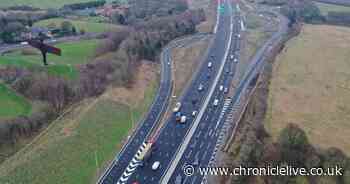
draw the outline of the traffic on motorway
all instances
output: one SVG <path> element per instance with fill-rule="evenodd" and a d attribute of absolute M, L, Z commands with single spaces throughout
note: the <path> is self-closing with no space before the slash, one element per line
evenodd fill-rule
<path fill-rule="evenodd" d="M 167 183 L 202 183 L 203 177 L 198 175 L 186 176 L 183 170 L 185 165 L 190 165 L 194 167 L 204 166 L 208 166 L 209 162 L 213 159 L 213 155 L 222 139 L 222 137 L 220 133 L 223 127 L 226 113 L 231 109 L 227 109 L 227 108 L 232 100 L 227 94 L 228 91 L 225 89 L 230 89 L 230 85 L 234 76 L 239 57 L 240 39 L 240 29 L 239 25 L 240 19 L 237 13 L 233 21 L 234 28 L 232 42 L 229 51 L 229 57 L 227 57 L 224 67 L 225 69 L 215 89 L 214 94 L 211 98 L 208 106 L 205 111 L 205 112 L 200 121 L 198 127 L 195 131 L 179 161 L 175 169 Z M 223 117 L 219 118 L 222 113 Z"/>
<path fill-rule="evenodd" d="M 142 126 L 137 130 L 131 140 L 121 152 L 105 175 L 100 179 L 100 183 L 131 183 L 135 184 L 140 183 L 181 183 L 189 181 L 192 183 L 201 183 L 203 178 L 197 176 L 192 178 L 183 176 L 182 165 L 187 163 L 191 163 L 195 166 L 203 166 L 208 165 L 216 146 L 220 130 L 222 127 L 222 121 L 218 121 L 223 108 L 230 102 L 230 98 L 226 95 L 229 91 L 231 82 L 234 75 L 236 66 L 239 60 L 239 52 L 240 28 L 241 22 L 238 10 L 234 13 L 231 1 L 225 0 L 219 3 L 218 8 L 225 10 L 219 12 L 215 37 L 208 54 L 207 59 L 191 82 L 191 84 L 186 90 L 184 94 L 172 109 L 173 113 L 164 126 L 152 136 L 145 134 L 153 128 L 147 126 L 147 121 L 151 122 L 156 120 L 150 116 L 151 119 L 146 119 Z M 165 72 L 171 73 L 166 68 Z"/>
<path fill-rule="evenodd" d="M 139 125 L 132 135 L 129 138 L 128 142 L 123 147 L 121 151 L 111 163 L 110 165 L 100 178 L 98 183 L 116 183 L 119 178 L 121 178 L 124 172 L 128 167 L 134 169 L 138 166 L 139 162 L 135 161 L 135 155 L 140 148 L 150 148 L 144 142 L 150 135 L 151 131 L 155 128 L 160 116 L 166 108 L 171 91 L 172 85 L 171 70 L 170 51 L 172 48 L 184 46 L 185 45 L 204 38 L 209 35 L 203 34 L 198 34 L 188 38 L 181 39 L 173 42 L 163 50 L 162 55 L 162 66 L 161 79 L 160 86 L 157 93 L 158 94 L 153 103 L 148 113 L 143 121 L 139 123 Z"/>
<path fill-rule="evenodd" d="M 206 136 L 212 137 L 212 141 L 207 141 L 203 139 L 206 143 L 201 142 L 194 147 L 191 152 L 192 157 L 187 159 L 179 155 L 184 160 L 192 160 L 197 163 L 201 162 L 205 164 L 209 158 L 199 159 L 198 155 L 200 148 L 205 149 L 209 147 L 207 157 L 211 156 L 217 132 L 220 128 L 215 121 L 219 115 L 224 104 L 225 98 L 234 73 L 234 68 L 238 61 L 238 53 L 236 48 L 240 47 L 238 41 L 240 36 L 239 32 L 239 17 L 233 19 L 232 7 L 229 1 L 223 1 L 220 6 L 226 9 L 220 15 L 216 37 L 207 57 L 206 64 L 202 65 L 200 70 L 183 96 L 173 109 L 173 114 L 157 135 L 150 141 L 145 144 L 145 148 L 140 150 L 136 155 L 134 161 L 140 161 L 133 163 L 138 165 L 136 170 L 131 173 L 130 176 L 124 177 L 130 173 L 127 167 L 117 182 L 120 183 L 174 183 L 177 171 L 176 168 L 174 174 L 169 170 L 174 163 L 178 165 L 175 160 L 182 145 L 189 148 L 194 146 L 185 142 L 186 137 L 190 134 L 191 130 L 197 130 L 190 140 L 199 140 Z M 169 172 L 175 177 L 166 177 Z M 199 128 L 193 126 L 197 120 Z M 210 136 L 206 133 L 212 131 Z M 199 177 L 198 182 L 202 182 Z"/>

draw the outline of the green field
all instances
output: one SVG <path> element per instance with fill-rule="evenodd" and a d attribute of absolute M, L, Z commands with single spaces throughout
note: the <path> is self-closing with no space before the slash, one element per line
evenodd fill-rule
<path fill-rule="evenodd" d="M 105 32 L 113 29 L 117 29 L 121 27 L 113 24 L 103 23 L 94 22 L 90 20 L 90 21 L 73 20 L 69 19 L 59 18 L 51 18 L 53 19 L 48 19 L 40 21 L 36 23 L 35 22 L 35 26 L 39 26 L 46 27 L 51 24 L 53 24 L 57 27 L 60 27 L 62 22 L 65 21 L 70 21 L 77 29 L 77 31 L 81 31 L 79 30 L 83 29 L 87 32 L 91 32 L 98 33 Z"/>
<path fill-rule="evenodd" d="M 11 90 L 7 87 L 4 84 L 0 83 L 0 119 L 8 119 L 16 117 L 20 115 L 27 115 L 31 113 L 31 105 L 24 97 L 16 95 L 16 93 Z"/>
<path fill-rule="evenodd" d="M 81 105 L 70 114 L 66 116 L 61 120 L 55 122 L 48 132 L 27 149 L 11 158 L 0 165 L 0 183 L 16 184 L 20 183 L 31 184 L 41 184 L 45 183 L 56 184 L 83 184 L 94 183 L 105 166 L 114 158 L 116 153 L 121 147 L 122 142 L 127 136 L 131 129 L 147 110 L 152 101 L 156 91 L 156 81 L 153 81 L 146 91 L 143 100 L 132 106 L 122 104 L 113 100 L 107 96 L 104 96 L 99 99 L 90 101 Z"/>
<path fill-rule="evenodd" d="M 350 12 L 350 7 L 336 5 L 323 3 L 315 2 L 317 6 L 318 6 L 321 11 L 322 15 L 326 15 L 325 16 L 331 11 L 336 12 Z"/>
<path fill-rule="evenodd" d="M 84 40 L 79 42 L 62 43 L 55 45 L 62 49 L 62 56 L 58 56 L 50 54 L 49 53 L 47 58 L 49 63 L 47 70 L 50 74 L 62 76 L 69 78 L 73 78 L 77 77 L 77 72 L 74 66 L 78 64 L 83 64 L 89 62 L 93 56 L 97 45 L 99 40 Z M 47 68 L 42 65 L 42 57 L 40 53 L 34 49 L 30 49 L 28 54 L 24 54 L 23 50 L 12 52 L 0 57 L 0 67 L 5 66 L 12 65 L 20 67 L 24 67 L 39 70 L 44 70 Z"/>
<path fill-rule="evenodd" d="M 92 1 L 90 0 L 1 0 L 0 5 L 0 7 L 6 7 L 18 5 L 29 5 L 34 7 L 45 8 L 59 8 L 66 4 L 70 4 L 74 3 L 85 2 Z"/>

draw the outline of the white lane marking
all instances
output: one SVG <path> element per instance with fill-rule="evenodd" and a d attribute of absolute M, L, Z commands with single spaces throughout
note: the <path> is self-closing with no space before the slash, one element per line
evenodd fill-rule
<path fill-rule="evenodd" d="M 216 23 L 214 29 L 214 34 L 216 34 L 219 24 L 220 16 L 220 11 L 219 11 L 221 3 L 221 0 L 218 0 L 217 11 Z"/>
<path fill-rule="evenodd" d="M 245 28 L 244 23 L 245 22 L 241 21 L 241 30 L 244 31 L 245 31 Z"/>
<path fill-rule="evenodd" d="M 146 147 L 147 144 L 144 142 L 138 150 L 127 167 L 124 171 L 122 175 L 119 179 L 117 183 L 118 184 L 124 184 L 127 180 L 128 182 L 129 177 L 135 172 L 137 168 L 140 164 L 141 161 L 137 159 L 138 157 Z"/>

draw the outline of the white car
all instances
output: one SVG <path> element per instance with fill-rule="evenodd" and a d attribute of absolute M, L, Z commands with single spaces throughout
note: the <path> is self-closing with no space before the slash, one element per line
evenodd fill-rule
<path fill-rule="evenodd" d="M 197 111 L 193 111 L 192 114 L 193 118 L 194 117 L 197 115 Z"/>
<path fill-rule="evenodd" d="M 228 92 L 228 88 L 226 86 L 224 89 L 224 93 L 227 94 Z"/>
<path fill-rule="evenodd" d="M 223 91 L 224 87 L 225 86 L 221 85 L 220 84 L 219 91 Z"/>
<path fill-rule="evenodd" d="M 237 63 L 238 61 L 238 59 L 236 57 L 234 60 L 234 63 Z"/>
<path fill-rule="evenodd" d="M 198 91 L 202 91 L 204 87 L 201 83 L 198 88 Z"/>
<path fill-rule="evenodd" d="M 231 61 L 233 58 L 234 60 L 234 55 L 232 53 L 230 56 Z"/>
<path fill-rule="evenodd" d="M 182 117 L 181 115 L 180 122 L 181 123 L 185 123 L 187 119 L 187 117 L 183 115 Z"/>
<path fill-rule="evenodd" d="M 174 106 L 173 112 L 175 112 L 175 113 L 179 111 L 181 107 L 181 103 L 179 101 L 177 104 L 176 102 L 175 108 Z"/>
<path fill-rule="evenodd" d="M 213 103 L 214 106 L 217 106 L 219 101 L 218 99 L 215 99 Z"/>
<path fill-rule="evenodd" d="M 158 169 L 160 165 L 160 162 L 159 161 L 155 161 L 152 165 L 152 170 L 154 170 L 154 171 Z"/>
<path fill-rule="evenodd" d="M 28 45 L 28 42 L 24 41 L 24 42 L 19 43 L 22 45 Z"/>
<path fill-rule="evenodd" d="M 211 68 L 212 66 L 212 62 L 209 62 L 208 64 L 208 68 Z"/>

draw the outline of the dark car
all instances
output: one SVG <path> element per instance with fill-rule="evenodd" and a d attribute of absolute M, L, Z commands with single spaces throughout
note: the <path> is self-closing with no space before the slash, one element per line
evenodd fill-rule
<path fill-rule="evenodd" d="M 192 100 L 192 104 L 195 105 L 196 104 L 198 100 L 195 98 L 193 99 Z"/>

